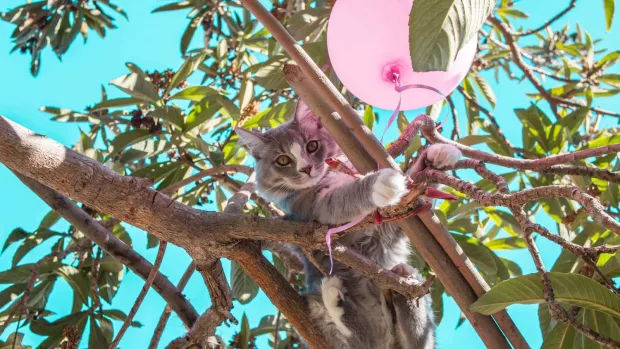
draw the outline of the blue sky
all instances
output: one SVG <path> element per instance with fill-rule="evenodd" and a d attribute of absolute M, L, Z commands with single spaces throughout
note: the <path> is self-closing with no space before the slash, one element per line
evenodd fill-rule
<path fill-rule="evenodd" d="M 184 12 L 149 14 L 152 9 L 167 2 L 159 0 L 117 1 L 129 14 L 131 20 L 118 19 L 119 30 L 110 31 L 104 40 L 91 34 L 86 45 L 77 40 L 61 62 L 48 51 L 44 53 L 39 77 L 33 78 L 29 72 L 29 58 L 18 54 L 8 55 L 11 48 L 9 38 L 13 27 L 0 21 L 0 65 L 3 69 L 0 85 L 0 114 L 68 146 L 78 139 L 79 132 L 78 125 L 51 122 L 48 115 L 38 111 L 41 106 L 56 106 L 80 110 L 99 101 L 101 85 L 126 72 L 125 63 L 132 62 L 147 70 L 173 68 L 180 64 L 179 41 L 187 22 Z M 4 167 L 0 165 L 0 242 L 4 240 L 11 230 L 18 227 L 33 231 L 49 209 Z M 501 78 L 499 83 L 495 83 L 492 76 L 488 76 L 499 100 L 495 112 L 503 129 L 512 142 L 519 144 L 520 134 L 520 124 L 514 116 L 513 109 L 526 107 L 530 104 L 524 93 L 533 91 L 531 87 Z M 578 23 L 592 34 L 592 38 L 603 38 L 603 46 L 616 50 L 620 41 L 620 25 L 616 24 L 610 33 L 605 33 L 602 1 L 583 1 L 577 3 L 577 9 L 555 26 Z M 444 319 L 437 333 L 439 348 L 461 347 L 466 343 L 468 348 L 484 348 L 470 325 L 466 323 L 455 330 L 459 317 L 458 307 L 448 298 L 446 305 Z M 121 348 L 141 348 L 146 346 L 165 304 L 156 293 L 151 290 L 136 317 L 144 326 L 140 329 L 130 328 L 120 344 Z M 508 310 L 532 347 L 539 347 L 541 342 L 535 306 L 517 306 Z M 553 0 L 520 0 L 519 7 L 530 14 L 532 18 L 522 21 L 523 25 L 532 26 L 541 23 L 564 7 L 567 1 Z M 112 307 L 129 311 L 144 282 L 133 273 L 127 273 Z M 170 246 L 160 270 L 176 283 L 191 260 L 181 249 Z M 250 323 L 255 326 L 263 315 L 275 314 L 275 310 L 262 291 L 250 306 L 243 307 L 236 304 L 233 313 L 239 320 L 244 311 L 250 314 Z M 201 278 L 195 274 L 184 292 L 200 313 L 209 306 L 209 298 Z M 70 310 L 70 303 L 64 300 L 71 289 L 59 282 L 53 292 L 51 308 L 61 315 Z M 153 262 L 156 249 L 146 250 L 146 234 L 136 229 L 131 229 L 135 250 Z M 160 343 L 161 347 L 185 332 L 182 323 L 173 315 Z M 521 264 L 525 272 L 533 272 L 534 268 L 527 254 L 523 250 L 504 254 Z M 546 264 L 550 266 L 560 252 L 555 246 L 541 242 L 540 246 Z M 0 270 L 8 269 L 15 246 L 0 256 Z M 42 246 L 25 258 L 24 262 L 37 261 L 49 248 Z M 617 97 L 600 103 L 602 107 L 618 110 L 620 105 Z M 3 0 L 0 10 L 23 4 L 23 0 Z M 227 340 L 236 329 L 223 327 L 217 332 Z M 29 333 L 24 341 L 31 345 L 37 344 L 42 338 Z M 389 115 L 388 111 L 379 111 L 384 122 Z"/>

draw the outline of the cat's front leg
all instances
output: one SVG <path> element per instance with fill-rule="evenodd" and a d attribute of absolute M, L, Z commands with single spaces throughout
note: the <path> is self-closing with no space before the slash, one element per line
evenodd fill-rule
<path fill-rule="evenodd" d="M 375 209 L 396 204 L 407 192 L 405 175 L 392 169 L 382 169 L 359 179 L 354 179 L 346 175 L 335 175 L 327 180 L 331 181 L 329 189 L 323 191 L 318 195 L 316 204 L 312 208 L 319 222 L 327 224 L 341 224 L 346 223 L 360 216 L 369 214 Z"/>

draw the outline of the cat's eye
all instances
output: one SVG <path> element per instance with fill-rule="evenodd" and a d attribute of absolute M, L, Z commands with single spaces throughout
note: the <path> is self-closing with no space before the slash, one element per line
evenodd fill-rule
<path fill-rule="evenodd" d="M 285 155 L 281 155 L 276 159 L 276 163 L 281 166 L 285 166 L 289 165 L 291 161 L 290 157 L 289 157 Z"/>
<path fill-rule="evenodd" d="M 310 153 L 316 152 L 319 146 L 319 145 L 317 141 L 309 141 L 306 146 L 306 150 Z"/>

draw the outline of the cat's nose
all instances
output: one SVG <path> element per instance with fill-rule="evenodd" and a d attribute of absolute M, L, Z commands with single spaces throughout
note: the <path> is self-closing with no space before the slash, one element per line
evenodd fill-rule
<path fill-rule="evenodd" d="M 310 176 L 312 168 L 312 165 L 307 165 L 309 166 L 304 167 L 298 170 L 301 172 L 305 173 Z"/>

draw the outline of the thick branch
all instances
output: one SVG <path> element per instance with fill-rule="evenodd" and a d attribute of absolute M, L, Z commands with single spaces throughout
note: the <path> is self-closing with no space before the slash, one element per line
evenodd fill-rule
<path fill-rule="evenodd" d="M 91 240 L 99 246 L 107 253 L 141 277 L 146 280 L 153 267 L 151 263 L 141 256 L 115 236 L 70 200 L 51 189 L 27 177 L 16 173 L 19 179 L 54 210 Z M 191 327 L 198 317 L 198 313 L 182 294 L 163 274 L 158 273 L 153 282 L 153 288 L 167 303 L 187 327 Z"/>
<path fill-rule="evenodd" d="M 329 347 L 321 331 L 317 329 L 308 315 L 308 311 L 307 306 L 300 296 L 296 291 L 280 273 L 261 253 L 259 248 L 250 244 L 239 244 L 235 250 L 231 252 L 229 258 L 234 259 L 268 296 L 272 302 L 287 318 L 300 334 L 309 344 L 311 348 L 323 348 L 328 349 Z"/>

